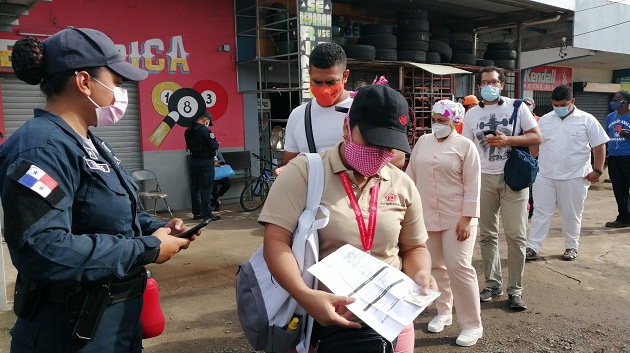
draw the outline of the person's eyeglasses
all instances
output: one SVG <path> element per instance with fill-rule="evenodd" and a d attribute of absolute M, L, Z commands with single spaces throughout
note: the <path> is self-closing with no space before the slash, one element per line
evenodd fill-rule
<path fill-rule="evenodd" d="M 480 82 L 480 86 L 483 87 L 485 87 L 489 85 L 496 87 L 499 87 L 502 82 L 497 80 L 488 81 L 484 80 Z"/>

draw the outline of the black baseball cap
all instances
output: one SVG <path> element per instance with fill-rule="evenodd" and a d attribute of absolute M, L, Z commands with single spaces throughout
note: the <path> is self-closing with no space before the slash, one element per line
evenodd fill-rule
<path fill-rule="evenodd" d="M 45 67 L 44 78 L 57 73 L 72 70 L 93 67 L 107 67 L 124 78 L 131 81 L 142 81 L 148 76 L 147 72 L 134 66 L 126 61 L 113 42 L 108 36 L 101 32 L 93 29 L 69 27 L 55 34 L 43 41 L 45 59 Z"/>
<path fill-rule="evenodd" d="M 213 126 L 213 118 L 211 114 L 206 110 L 204 110 L 200 115 L 199 117 L 204 117 L 208 119 L 209 119 L 209 125 L 212 126 Z"/>
<path fill-rule="evenodd" d="M 349 112 L 349 117 L 352 122 L 357 124 L 364 140 L 372 145 L 382 147 L 396 149 L 407 153 L 411 153 L 407 135 L 407 127 L 409 120 L 408 116 L 409 112 L 408 104 L 406 100 L 400 93 L 386 85 L 377 85 L 375 84 L 366 86 L 360 89 L 356 95 Z"/>

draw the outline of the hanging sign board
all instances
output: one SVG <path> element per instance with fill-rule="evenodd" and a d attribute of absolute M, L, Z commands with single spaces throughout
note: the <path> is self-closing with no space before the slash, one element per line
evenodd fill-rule
<path fill-rule="evenodd" d="M 302 101 L 308 101 L 313 98 L 309 89 L 310 79 L 308 70 L 309 66 L 309 57 L 312 50 L 317 44 L 324 42 L 330 42 L 332 37 L 331 33 L 332 11 L 332 7 L 331 0 L 298 0 L 299 40 L 299 48 L 300 80 L 302 91 Z"/>
<path fill-rule="evenodd" d="M 563 84 L 571 86 L 572 84 L 572 68 L 553 66 L 540 66 L 525 70 L 524 69 L 522 78 L 524 87 L 522 89 L 529 91 L 552 91 L 556 87 Z"/>

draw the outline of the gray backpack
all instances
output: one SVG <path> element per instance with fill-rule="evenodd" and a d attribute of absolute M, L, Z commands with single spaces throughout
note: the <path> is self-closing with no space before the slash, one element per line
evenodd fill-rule
<path fill-rule="evenodd" d="M 247 339 L 255 350 L 282 353 L 294 348 L 300 353 L 308 352 L 313 321 L 289 294 L 278 284 L 270 273 L 263 256 L 263 247 L 261 246 L 248 261 L 240 264 L 236 280 L 236 295 L 239 320 Z M 317 230 L 326 226 L 328 222 L 329 210 L 320 204 L 324 186 L 324 174 L 321 156 L 316 153 L 306 153 L 309 162 L 306 206 L 298 220 L 298 224 L 293 236 L 292 249 L 304 281 L 311 288 L 317 288 L 317 282 L 314 276 L 306 270 L 318 261 L 319 249 Z M 288 323 L 294 318 L 298 319 L 297 328 L 288 329 Z M 324 218 L 315 219 L 319 212 Z"/>

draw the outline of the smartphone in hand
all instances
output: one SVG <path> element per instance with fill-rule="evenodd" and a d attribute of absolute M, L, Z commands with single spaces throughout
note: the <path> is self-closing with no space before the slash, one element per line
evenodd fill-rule
<path fill-rule="evenodd" d="M 212 219 L 208 218 L 202 221 L 202 222 L 198 224 L 186 231 L 177 235 L 176 236 L 176 237 L 183 238 L 189 238 L 194 235 L 201 229 L 209 224 L 211 220 Z"/>

